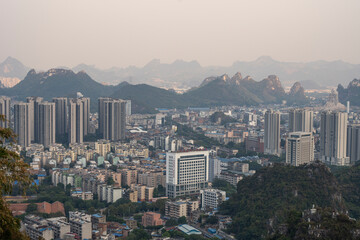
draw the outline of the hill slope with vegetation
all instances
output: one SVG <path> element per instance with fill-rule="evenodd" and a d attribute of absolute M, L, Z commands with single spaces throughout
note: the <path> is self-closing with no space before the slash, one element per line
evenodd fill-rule
<path fill-rule="evenodd" d="M 234 219 L 229 231 L 236 234 L 237 239 L 259 239 L 267 237 L 287 221 L 292 211 L 297 213 L 310 208 L 314 205 L 323 208 L 329 207 L 339 212 L 346 212 L 346 204 L 342 196 L 342 187 L 334 176 L 326 166 L 320 163 L 313 163 L 313 164 L 296 167 L 278 164 L 258 170 L 256 174 L 239 182 L 236 194 L 232 195 L 230 199 L 221 206 L 221 213 L 231 215 Z"/>

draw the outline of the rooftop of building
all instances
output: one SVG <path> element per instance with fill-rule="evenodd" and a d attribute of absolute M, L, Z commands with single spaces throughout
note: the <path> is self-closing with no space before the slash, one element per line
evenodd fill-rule
<path fill-rule="evenodd" d="M 202 232 L 195 228 L 187 224 L 183 224 L 176 227 L 178 228 L 178 229 L 188 235 L 196 234 L 197 235 L 201 235 L 202 233 Z"/>

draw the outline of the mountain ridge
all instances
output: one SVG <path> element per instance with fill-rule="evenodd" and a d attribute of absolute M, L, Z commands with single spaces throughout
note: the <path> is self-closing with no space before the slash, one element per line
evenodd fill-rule
<path fill-rule="evenodd" d="M 324 88 L 324 86 L 336 86 L 339 84 L 346 84 L 346 79 L 352 79 L 360 74 L 360 64 L 352 64 L 340 60 L 334 61 L 326 61 L 322 60 L 307 62 L 293 62 L 279 61 L 267 56 L 262 56 L 252 61 L 235 61 L 231 66 L 202 66 L 198 61 L 192 61 L 176 60 L 170 63 L 163 63 L 158 59 L 154 59 L 150 61 L 142 67 L 131 66 L 125 67 L 113 67 L 105 69 L 98 68 L 94 65 L 80 64 L 70 69 L 76 72 L 83 70 L 89 74 L 89 76 L 98 82 L 112 85 L 116 85 L 122 81 L 126 81 L 132 84 L 144 83 L 158 87 L 187 89 L 199 86 L 203 80 L 209 76 L 219 76 L 224 73 L 236 73 L 239 69 L 247 75 L 251 76 L 255 79 L 263 79 L 270 73 L 275 73 L 281 79 L 284 86 L 290 87 L 296 82 L 300 82 L 310 88 Z M 0 79 L 4 75 L 0 74 Z M 20 78 L 25 77 L 26 73 Z"/>
<path fill-rule="evenodd" d="M 270 75 L 266 78 L 258 82 L 248 76 L 243 79 L 240 71 L 230 78 L 226 73 L 220 76 L 207 78 L 203 81 L 205 83 L 182 94 L 178 94 L 173 91 L 167 90 L 146 84 L 131 84 L 127 82 L 122 82 L 115 86 L 107 86 L 99 83 L 94 80 L 84 71 L 75 72 L 71 70 L 65 69 L 54 68 L 47 71 L 36 72 L 33 68 L 30 70 L 24 79 L 15 86 L 7 89 L 0 89 L 0 94 L 10 96 L 18 100 L 23 100 L 28 96 L 41 96 L 46 100 L 50 100 L 54 97 L 71 97 L 76 95 L 76 92 L 80 92 L 85 96 L 91 98 L 91 103 L 92 109 L 96 110 L 97 97 L 112 97 L 133 100 L 133 112 L 146 113 L 154 113 L 156 108 L 173 108 L 204 107 L 228 105 L 255 105 L 273 103 L 281 103 L 291 97 L 284 90 L 278 77 L 274 75 Z M 296 94 L 297 99 L 306 100 L 303 90 Z M 298 82 L 298 88 L 304 90 Z"/>

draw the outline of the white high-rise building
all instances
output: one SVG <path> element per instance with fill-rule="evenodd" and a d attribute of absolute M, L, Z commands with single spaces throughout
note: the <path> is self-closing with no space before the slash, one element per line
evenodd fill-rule
<path fill-rule="evenodd" d="M 106 117 L 104 113 L 105 108 L 104 107 L 104 102 L 106 101 L 110 101 L 113 99 L 106 97 L 100 97 L 102 98 L 98 98 L 98 120 L 99 124 L 98 129 L 99 133 L 103 135 L 105 130 L 104 128 L 105 118 Z"/>
<path fill-rule="evenodd" d="M 218 158 L 214 157 L 210 157 L 209 162 L 209 181 L 212 182 L 215 178 L 221 174 L 221 162 Z"/>
<path fill-rule="evenodd" d="M 289 133 L 289 136 L 286 141 L 286 163 L 296 166 L 314 161 L 314 138 L 311 132 L 291 132 L 293 133 Z"/>
<path fill-rule="evenodd" d="M 168 152 L 166 155 L 166 195 L 170 198 L 175 198 L 175 197 L 188 195 L 197 194 L 203 189 L 207 188 L 208 184 L 209 168 L 209 151 L 192 151 L 188 152 Z"/>
<path fill-rule="evenodd" d="M 69 217 L 70 229 L 72 233 L 76 233 L 82 240 L 85 239 L 91 239 L 92 237 L 92 230 L 91 215 L 86 214 L 81 212 L 73 212 L 69 211 Z"/>
<path fill-rule="evenodd" d="M 126 101 L 119 99 L 99 98 L 99 130 L 102 134 L 104 139 L 115 141 L 122 140 L 125 138 L 126 118 Z"/>
<path fill-rule="evenodd" d="M 9 97 L 1 96 L 0 99 L 0 115 L 4 115 L 4 116 L 6 120 L 4 121 L 0 121 L 0 127 L 5 128 L 9 128 L 10 126 L 10 119 L 11 121 L 10 114 L 10 105 L 11 99 Z"/>
<path fill-rule="evenodd" d="M 55 103 L 55 107 L 56 125 L 56 134 L 60 136 L 65 134 L 67 131 L 67 116 L 68 112 L 67 111 L 67 107 L 68 99 L 64 97 L 61 97 L 57 98 L 53 98 L 53 102 Z"/>
<path fill-rule="evenodd" d="M 354 125 L 349 125 L 347 129 L 347 155 L 350 159 L 350 163 L 353 165 L 354 164 L 358 161 L 360 161 L 360 125 L 358 124 L 352 124 Z"/>
<path fill-rule="evenodd" d="M 350 160 L 347 154 L 347 124 L 348 118 L 347 113 L 341 112 L 321 112 L 320 139 L 320 154 L 322 161 L 328 164 L 342 166 L 346 165 L 350 165 Z"/>
<path fill-rule="evenodd" d="M 25 103 L 21 102 L 23 103 L 18 103 L 14 105 L 14 131 L 17 136 L 17 143 L 22 146 L 25 147 L 29 146 L 30 143 L 31 145 L 31 128 L 29 118 L 29 103 Z"/>
<path fill-rule="evenodd" d="M 85 97 L 81 97 L 77 99 L 80 100 L 83 106 L 82 105 L 83 113 L 83 130 L 83 134 L 84 136 L 88 135 L 90 127 L 90 98 Z"/>
<path fill-rule="evenodd" d="M 31 140 L 36 142 L 39 143 L 39 105 L 43 100 L 43 98 L 41 97 L 27 97 L 27 103 L 29 103 L 29 118 L 31 130 Z"/>
<path fill-rule="evenodd" d="M 133 113 L 132 112 L 131 100 L 125 100 L 126 102 L 126 115 L 129 116 Z"/>
<path fill-rule="evenodd" d="M 203 210 L 207 208 L 215 209 L 218 208 L 219 205 L 226 200 L 226 192 L 221 190 L 215 189 L 206 189 L 200 191 L 201 195 L 201 207 Z"/>
<path fill-rule="evenodd" d="M 265 126 L 264 133 L 265 131 L 264 138 L 264 152 L 267 154 L 275 155 L 280 156 L 281 152 L 280 145 L 281 138 L 280 137 L 280 112 L 275 112 L 272 110 L 268 110 L 265 114 Z"/>
<path fill-rule="evenodd" d="M 38 143 L 42 144 L 46 147 L 50 147 L 48 146 L 55 143 L 56 124 L 55 126 L 55 103 L 46 102 L 42 102 L 38 104 L 38 109 L 39 117 L 38 115 L 39 122 L 38 126 L 39 130 L 38 132 L 39 136 Z"/>
<path fill-rule="evenodd" d="M 69 110 L 68 127 L 68 131 L 69 143 L 81 143 L 83 142 L 84 132 L 84 107 L 83 102 L 79 99 L 70 99 L 68 108 Z"/>
<path fill-rule="evenodd" d="M 293 109 L 289 111 L 289 132 L 313 132 L 313 111 L 312 111 L 305 109 Z"/>

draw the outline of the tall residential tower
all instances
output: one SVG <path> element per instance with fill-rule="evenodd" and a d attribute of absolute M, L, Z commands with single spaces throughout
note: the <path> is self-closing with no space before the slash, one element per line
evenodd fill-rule
<path fill-rule="evenodd" d="M 341 112 L 327 112 L 321 112 L 320 138 L 320 154 L 322 161 L 328 164 L 342 166 L 346 165 L 350 165 L 350 161 L 347 155 L 347 124 L 348 118 L 347 113 Z"/>
<path fill-rule="evenodd" d="M 5 128 L 9 128 L 10 126 L 10 119 L 11 121 L 10 114 L 10 98 L 5 96 L 1 96 L 0 99 L 0 115 L 4 115 L 5 119 L 5 121 L 0 121 L 0 127 Z"/>
<path fill-rule="evenodd" d="M 280 156 L 281 152 L 280 145 L 281 138 L 280 137 L 280 112 L 275 112 L 272 110 L 268 110 L 265 114 L 264 144 L 264 152 L 267 154 L 275 155 Z"/>
<path fill-rule="evenodd" d="M 25 103 L 21 102 L 14 105 L 14 131 L 17 136 L 17 143 L 23 147 L 28 147 L 30 143 L 31 145 L 31 129 L 29 115 L 29 103 Z"/>
<path fill-rule="evenodd" d="M 99 98 L 99 129 L 104 139 L 114 141 L 122 140 L 125 138 L 126 118 L 126 101 L 118 99 Z"/>
<path fill-rule="evenodd" d="M 38 132 L 39 136 L 38 143 L 43 144 L 46 148 L 50 145 L 55 143 L 56 124 L 55 115 L 55 103 L 45 102 L 41 102 L 38 106 L 38 119 L 39 125 L 38 123 L 39 130 Z"/>
<path fill-rule="evenodd" d="M 313 132 L 313 111 L 312 111 L 305 109 L 293 109 L 289 111 L 289 132 Z"/>

